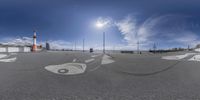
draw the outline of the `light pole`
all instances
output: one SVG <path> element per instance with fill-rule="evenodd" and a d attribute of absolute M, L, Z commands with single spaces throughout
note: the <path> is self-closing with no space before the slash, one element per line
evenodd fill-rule
<path fill-rule="evenodd" d="M 76 40 L 75 42 L 75 52 L 76 50 Z"/>
<path fill-rule="evenodd" d="M 97 22 L 96 23 L 96 27 L 98 28 L 102 28 L 107 24 L 99 21 Z M 105 32 L 103 32 L 103 52 L 105 55 Z"/>
<path fill-rule="evenodd" d="M 103 52 L 105 55 L 105 32 L 103 32 Z"/>
<path fill-rule="evenodd" d="M 83 39 L 83 51 L 84 53 L 84 49 L 85 43 L 84 45 L 85 39 Z"/>
<path fill-rule="evenodd" d="M 140 52 L 139 48 L 139 44 L 140 44 L 138 40 L 137 45 L 137 51 L 138 55 Z"/>
<path fill-rule="evenodd" d="M 156 44 L 154 43 L 153 45 L 154 53 L 156 53 Z"/>

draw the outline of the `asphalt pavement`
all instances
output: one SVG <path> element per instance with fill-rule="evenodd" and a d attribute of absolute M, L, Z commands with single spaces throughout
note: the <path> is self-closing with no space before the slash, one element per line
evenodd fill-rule
<path fill-rule="evenodd" d="M 196 61 L 188 61 L 188 59 L 193 56 L 189 56 L 180 60 L 170 60 L 162 59 L 162 56 L 175 55 L 185 54 L 187 52 L 180 52 L 157 54 L 151 54 L 147 53 L 143 54 L 120 54 L 118 53 L 108 54 L 109 58 L 105 60 L 112 60 L 113 62 L 107 64 L 103 64 L 102 62 L 104 55 L 100 53 L 62 52 L 52 51 L 54 52 L 23 53 L 17 53 L 8 57 L 17 57 L 16 61 L 12 62 L 0 62 L 0 100 L 200 100 L 200 62 Z M 45 69 L 46 66 L 51 65 L 56 65 L 63 64 L 66 63 L 79 63 L 86 64 L 87 67 L 84 73 L 79 74 L 75 75 L 66 75 L 56 74 L 49 71 Z"/>

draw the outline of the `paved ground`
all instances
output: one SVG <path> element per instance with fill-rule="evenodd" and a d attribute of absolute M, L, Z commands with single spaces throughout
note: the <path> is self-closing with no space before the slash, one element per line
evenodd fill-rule
<path fill-rule="evenodd" d="M 103 55 L 99 54 L 80 53 L 64 52 L 42 52 L 40 53 L 19 53 L 16 55 L 12 55 L 9 57 L 17 57 L 17 60 L 14 62 L 0 62 L 0 100 L 200 100 L 200 62 L 191 61 L 187 61 L 190 57 L 185 58 L 180 60 L 167 60 L 161 59 L 162 56 L 178 54 L 184 54 L 184 52 L 173 53 L 159 54 L 154 55 L 152 54 L 144 54 L 140 55 L 134 54 L 109 54 L 115 62 L 113 63 L 102 65 L 101 63 Z M 67 63 L 72 63 L 70 62 L 83 63 L 87 65 L 85 73 L 77 75 L 73 75 L 69 76 L 56 74 L 45 70 L 45 66 L 52 65 Z"/>

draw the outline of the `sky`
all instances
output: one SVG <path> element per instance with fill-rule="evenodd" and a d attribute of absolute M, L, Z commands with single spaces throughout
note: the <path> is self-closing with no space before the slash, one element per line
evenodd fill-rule
<path fill-rule="evenodd" d="M 83 39 L 84 39 L 86 48 L 102 49 L 102 33 L 106 32 L 106 49 L 121 49 L 135 50 L 137 47 L 137 43 L 139 40 L 140 48 L 146 50 L 152 49 L 154 44 L 156 44 L 157 49 L 165 49 L 179 47 L 187 48 L 188 46 L 195 47 L 195 45 L 200 43 L 200 14 L 198 11 L 200 8 L 200 0 L 0 0 L 0 43 L 17 43 L 22 44 L 26 42 L 32 42 L 33 29 L 37 31 L 37 43 L 44 45 L 47 40 L 52 48 L 74 48 L 76 43 L 77 49 L 81 49 Z M 96 23 L 103 23 L 104 27 L 100 28 L 96 27 Z"/>

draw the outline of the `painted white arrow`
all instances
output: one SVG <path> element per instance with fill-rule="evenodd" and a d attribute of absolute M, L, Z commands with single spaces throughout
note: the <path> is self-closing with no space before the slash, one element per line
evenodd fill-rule
<path fill-rule="evenodd" d="M 103 54 L 103 56 L 101 64 L 105 65 L 103 64 L 109 64 L 115 62 L 115 61 L 111 59 L 113 58 L 109 56 L 105 54 L 104 56 Z"/>

